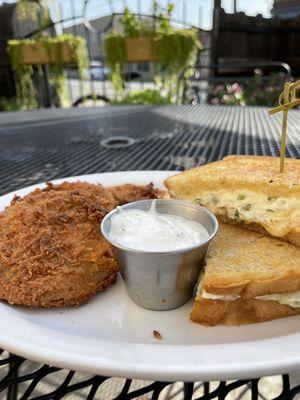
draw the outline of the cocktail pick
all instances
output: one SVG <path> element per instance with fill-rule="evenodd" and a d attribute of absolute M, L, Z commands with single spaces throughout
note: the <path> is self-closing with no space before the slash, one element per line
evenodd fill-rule
<path fill-rule="evenodd" d="M 285 153 L 286 147 L 286 141 L 287 123 L 288 111 L 294 107 L 300 104 L 300 99 L 296 99 L 296 89 L 300 87 L 300 80 L 293 83 L 289 82 L 284 83 L 284 89 L 279 98 L 279 106 L 276 107 L 268 111 L 270 115 L 274 114 L 281 111 L 283 112 L 282 123 L 281 139 L 280 162 L 280 170 L 279 168 L 280 174 L 284 172 Z"/>

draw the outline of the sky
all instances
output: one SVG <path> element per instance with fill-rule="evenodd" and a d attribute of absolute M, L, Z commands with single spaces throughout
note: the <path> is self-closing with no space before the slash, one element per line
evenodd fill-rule
<path fill-rule="evenodd" d="M 213 4 L 213 0 L 174 0 L 173 2 L 176 4 L 173 17 L 179 20 L 184 19 L 191 24 L 208 30 L 211 26 Z M 124 4 L 127 4 L 131 10 L 135 12 L 139 10 L 143 13 L 149 13 L 151 9 L 152 0 L 89 0 L 85 16 L 89 19 L 96 18 L 102 15 L 106 15 L 110 14 L 112 9 L 116 12 L 122 12 L 124 8 Z M 75 9 L 76 15 L 80 15 L 81 13 L 84 0 L 45 0 L 49 5 L 51 9 L 51 13 L 54 19 L 60 19 L 61 13 L 64 18 L 72 15 Z M 270 10 L 273 0 L 237 0 L 237 5 L 238 11 L 243 11 L 250 15 L 255 15 L 260 13 L 267 18 L 270 14 Z M 222 7 L 228 12 L 232 12 L 233 0 L 222 0 Z M 169 0 L 159 0 L 159 2 L 163 7 Z M 14 2 L 11 0 L 6 0 L 6 2 Z M 112 7 L 108 6 L 111 2 Z M 3 2 L 0 0 L 0 4 Z"/>
<path fill-rule="evenodd" d="M 178 1 L 174 2 L 176 5 L 174 12 L 174 18 L 182 19 L 186 14 L 186 20 L 191 23 L 197 26 L 201 23 L 201 27 L 208 28 L 211 26 L 211 21 L 213 5 L 213 0 L 187 0 L 183 1 Z M 247 13 L 251 14 L 263 13 L 263 15 L 269 15 L 269 2 L 264 0 L 238 0 L 238 9 L 247 11 Z M 222 5 L 228 12 L 232 11 L 232 0 L 223 0 Z M 140 1 L 144 10 L 151 9 L 151 1 L 144 0 Z M 137 0 L 127 0 L 129 7 L 136 8 L 137 6 Z M 93 2 L 96 5 L 98 0 L 90 0 L 92 9 Z M 160 5 L 166 4 L 167 1 L 161 0 Z M 120 5 L 123 6 L 123 1 L 119 1 Z"/>
<path fill-rule="evenodd" d="M 206 29 L 211 27 L 212 12 L 213 6 L 213 0 L 175 0 L 174 2 L 176 5 L 174 11 L 173 17 L 181 20 L 184 18 L 190 23 L 199 27 L 199 20 L 201 27 Z M 237 0 L 237 4 L 238 10 L 243 11 L 250 15 L 256 15 L 258 12 L 265 16 L 269 16 L 272 4 L 272 0 Z M 151 12 L 152 6 L 152 0 L 111 0 L 112 8 L 117 12 L 122 12 L 126 3 L 132 11 L 141 10 L 142 13 L 147 13 Z M 105 15 L 110 14 L 109 0 L 89 0 L 87 11 L 88 18 L 92 18 L 99 14 Z M 233 0 L 222 0 L 222 6 L 228 12 L 234 11 L 232 9 Z M 70 12 L 70 6 L 68 7 L 72 0 L 63 0 L 65 4 L 64 9 L 66 13 Z M 73 0 L 77 9 L 79 12 L 82 2 L 81 0 Z M 159 3 L 163 6 L 169 1 L 167 0 L 160 0 Z"/>

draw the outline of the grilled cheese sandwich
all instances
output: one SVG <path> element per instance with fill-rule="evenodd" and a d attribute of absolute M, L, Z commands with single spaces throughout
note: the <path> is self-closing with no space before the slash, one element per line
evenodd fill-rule
<path fill-rule="evenodd" d="M 279 158 L 271 157 L 241 156 L 229 156 L 223 160 L 186 171 L 168 178 L 165 182 L 171 197 L 191 201 L 209 208 L 213 212 L 223 221 L 239 225 L 249 229 L 262 232 L 283 239 L 300 246 L 300 160 L 286 159 L 286 172 L 279 174 Z"/>
<path fill-rule="evenodd" d="M 292 315 L 300 313 L 300 248 L 273 238 L 226 224 L 220 224 L 220 229 L 207 257 L 205 269 L 200 281 L 193 308 L 191 312 L 191 319 L 195 322 L 211 326 L 219 324 L 234 325 L 257 322 L 261 322 Z"/>

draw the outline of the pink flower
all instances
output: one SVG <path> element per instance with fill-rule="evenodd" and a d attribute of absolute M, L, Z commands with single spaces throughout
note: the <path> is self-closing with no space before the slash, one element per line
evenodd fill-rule
<path fill-rule="evenodd" d="M 242 90 L 239 84 L 238 83 L 234 83 L 233 85 L 232 83 L 231 89 L 232 93 L 240 92 Z"/>

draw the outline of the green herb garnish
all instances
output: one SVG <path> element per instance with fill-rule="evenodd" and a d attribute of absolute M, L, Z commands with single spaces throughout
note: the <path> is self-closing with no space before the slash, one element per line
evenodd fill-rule
<path fill-rule="evenodd" d="M 278 198 L 276 197 L 268 196 L 268 201 L 272 202 L 276 200 Z"/>
<path fill-rule="evenodd" d="M 266 211 L 271 212 L 276 212 L 274 210 L 270 209 L 266 209 Z"/>
<path fill-rule="evenodd" d="M 234 219 L 235 219 L 240 222 L 241 221 L 240 216 L 240 214 L 238 210 L 236 208 L 234 215 Z"/>
<path fill-rule="evenodd" d="M 247 204 L 243 206 L 242 209 L 246 211 L 250 210 L 252 206 L 251 204 Z"/>
<path fill-rule="evenodd" d="M 215 203 L 215 205 L 219 203 L 219 200 L 217 196 L 215 195 L 213 195 L 211 200 L 214 205 Z"/>
<path fill-rule="evenodd" d="M 195 201 L 196 203 L 202 206 L 203 206 L 203 202 L 201 198 L 197 198 Z"/>
<path fill-rule="evenodd" d="M 240 193 L 237 197 L 238 200 L 243 200 L 247 197 L 245 195 L 241 194 Z"/>

